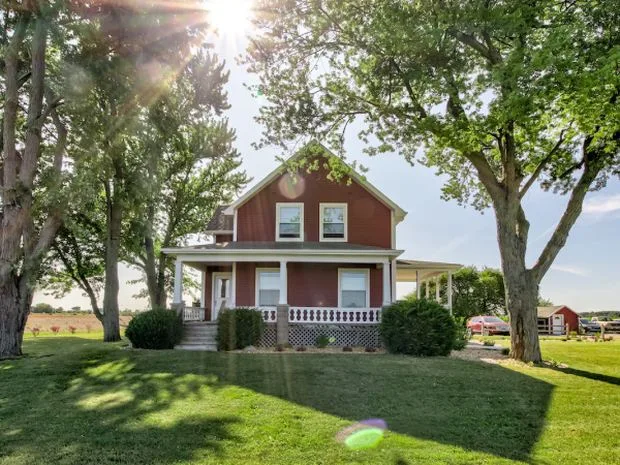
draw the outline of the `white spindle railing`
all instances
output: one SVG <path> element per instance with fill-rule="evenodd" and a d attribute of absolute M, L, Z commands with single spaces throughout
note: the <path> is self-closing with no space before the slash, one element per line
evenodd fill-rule
<path fill-rule="evenodd" d="M 290 307 L 289 312 L 289 322 L 294 323 L 334 324 L 376 324 L 380 322 L 381 312 L 381 308 L 360 308 L 316 307 Z"/>
<path fill-rule="evenodd" d="M 261 312 L 261 313 L 263 317 L 263 320 L 268 323 L 276 322 L 277 320 L 277 311 L 276 307 L 261 307 L 257 310 Z"/>
<path fill-rule="evenodd" d="M 185 307 L 183 311 L 183 321 L 205 321 L 205 308 L 197 307 Z"/>

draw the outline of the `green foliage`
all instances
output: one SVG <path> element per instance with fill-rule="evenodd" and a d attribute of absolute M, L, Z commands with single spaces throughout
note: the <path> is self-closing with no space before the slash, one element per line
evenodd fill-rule
<path fill-rule="evenodd" d="M 182 323 L 180 318 L 174 311 L 166 310 L 150 310 L 137 314 L 129 323 L 125 333 L 126 337 L 130 340 L 134 348 L 162 350 L 163 349 L 172 349 L 181 340 L 183 329 Z"/>
<path fill-rule="evenodd" d="M 388 351 L 394 353 L 423 356 L 448 355 L 454 346 L 457 335 L 457 325 L 446 309 L 441 305 L 435 302 L 422 299 L 418 300 L 411 299 L 397 302 L 383 309 L 380 327 L 381 337 Z"/>
<path fill-rule="evenodd" d="M 466 326 L 466 318 L 455 317 L 455 321 L 456 325 L 455 337 L 454 341 L 453 350 L 457 350 L 459 351 L 465 349 L 470 338 L 469 332 Z"/>
<path fill-rule="evenodd" d="M 55 312 L 55 308 L 51 305 L 47 303 L 37 303 L 31 307 L 31 312 L 34 313 L 53 313 Z"/>
<path fill-rule="evenodd" d="M 490 347 L 494 347 L 495 345 L 495 340 L 490 338 L 483 338 L 482 340 L 483 346 Z"/>
<path fill-rule="evenodd" d="M 315 342 L 316 347 L 320 348 L 324 348 L 328 346 L 330 342 L 330 338 L 326 335 L 320 335 L 316 337 Z"/>
<path fill-rule="evenodd" d="M 229 350 L 242 349 L 248 346 L 257 344 L 264 330 L 264 322 L 261 313 L 254 309 L 244 308 L 237 308 L 221 311 L 218 316 L 218 325 L 217 342 L 218 350 Z"/>

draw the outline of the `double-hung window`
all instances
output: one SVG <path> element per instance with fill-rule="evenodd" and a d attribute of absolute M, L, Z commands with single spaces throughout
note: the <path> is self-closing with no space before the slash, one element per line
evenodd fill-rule
<path fill-rule="evenodd" d="M 256 276 L 256 305 L 260 307 L 270 307 L 278 305 L 280 292 L 280 275 L 279 270 L 265 269 L 257 269 Z"/>
<path fill-rule="evenodd" d="M 320 229 L 319 233 L 320 241 L 329 242 L 346 242 L 347 238 L 347 203 L 320 203 Z"/>
<path fill-rule="evenodd" d="M 369 307 L 369 269 L 339 269 L 339 307 L 350 308 L 365 308 Z"/>
<path fill-rule="evenodd" d="M 281 241 L 303 241 L 304 212 L 303 203 L 276 203 L 276 240 Z"/>

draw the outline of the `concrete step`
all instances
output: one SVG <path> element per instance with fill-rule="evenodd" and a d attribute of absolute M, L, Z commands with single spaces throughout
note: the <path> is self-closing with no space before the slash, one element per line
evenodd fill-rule
<path fill-rule="evenodd" d="M 181 343 L 194 344 L 213 344 L 217 343 L 215 338 L 193 337 L 183 337 L 181 341 Z"/>
<path fill-rule="evenodd" d="M 176 351 L 177 350 L 202 351 L 217 351 L 217 347 L 216 344 L 186 344 L 182 343 L 175 346 Z"/>
<path fill-rule="evenodd" d="M 189 330 L 185 329 L 182 334 L 192 334 L 209 336 L 210 335 L 215 335 L 217 334 L 217 330 L 197 330 L 193 329 Z"/>

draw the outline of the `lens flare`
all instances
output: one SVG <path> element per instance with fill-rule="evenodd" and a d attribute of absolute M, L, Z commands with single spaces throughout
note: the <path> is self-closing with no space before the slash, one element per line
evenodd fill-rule
<path fill-rule="evenodd" d="M 359 450 L 373 448 L 377 446 L 382 440 L 387 429 L 387 424 L 383 419 L 375 418 L 361 421 L 344 429 L 338 433 L 336 437 L 337 441 L 342 443 L 348 448 L 352 450 Z"/>

